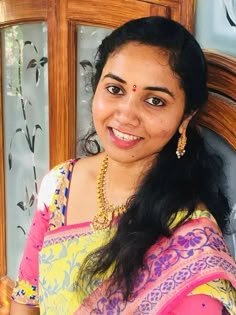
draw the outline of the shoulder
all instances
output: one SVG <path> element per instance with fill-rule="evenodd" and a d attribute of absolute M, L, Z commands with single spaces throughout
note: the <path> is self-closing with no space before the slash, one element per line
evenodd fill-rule
<path fill-rule="evenodd" d="M 77 160 L 75 159 L 70 159 L 53 167 L 43 178 L 41 183 L 39 192 L 38 197 L 38 205 L 39 207 L 48 206 L 50 205 L 55 191 L 60 183 L 64 181 L 70 181 L 70 178 L 73 170 L 74 164 L 75 164 Z"/>
<path fill-rule="evenodd" d="M 58 196 L 67 195 L 67 191 L 70 189 L 72 184 L 78 186 L 80 183 L 85 184 L 89 183 L 89 181 L 95 179 L 102 159 L 104 154 L 102 153 L 95 156 L 80 158 L 82 159 L 71 159 L 63 162 L 57 165 L 50 170 L 44 177 L 41 184 L 40 194 L 44 196 L 43 200 L 47 205 L 54 204 L 52 201 L 53 198 Z"/>
<path fill-rule="evenodd" d="M 203 205 L 199 205 L 194 211 L 191 215 L 186 218 L 187 212 L 186 208 L 179 211 L 174 215 L 172 217 L 170 221 L 170 229 L 174 229 L 180 225 L 179 223 L 181 223 L 181 225 L 188 222 L 194 224 L 198 225 L 206 221 L 213 223 L 215 225 L 217 225 L 216 219 L 214 217 L 207 208 Z"/>
<path fill-rule="evenodd" d="M 70 159 L 59 164 L 53 167 L 44 177 L 41 183 L 40 194 L 45 194 L 46 191 L 50 196 L 50 192 L 54 191 L 58 186 L 63 185 L 68 186 L 73 174 L 73 178 L 78 176 L 83 177 L 93 176 L 96 174 L 102 159 L 103 153 L 94 156 L 81 158 L 82 159 Z"/>
<path fill-rule="evenodd" d="M 45 177 L 45 179 L 52 178 L 54 177 L 55 178 L 62 176 L 60 175 L 65 175 L 67 173 L 71 170 L 73 170 L 74 165 L 78 162 L 78 159 L 70 159 L 68 160 L 63 162 L 53 167 L 48 173 Z"/>
<path fill-rule="evenodd" d="M 73 174 L 73 180 L 77 179 L 75 178 L 80 178 L 81 180 L 86 179 L 94 179 L 97 175 L 98 170 L 99 170 L 102 159 L 103 159 L 104 153 L 101 153 L 96 155 L 82 158 L 76 161 L 76 163 L 74 163 Z"/>
<path fill-rule="evenodd" d="M 53 186 L 63 177 L 69 177 L 70 173 L 72 173 L 73 168 L 77 160 L 75 159 L 70 159 L 53 167 L 44 177 L 41 184 L 41 190 L 43 186 L 44 187 Z"/>

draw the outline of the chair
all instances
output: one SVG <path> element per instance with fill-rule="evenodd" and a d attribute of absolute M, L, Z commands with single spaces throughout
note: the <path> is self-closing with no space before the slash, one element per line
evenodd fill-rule
<path fill-rule="evenodd" d="M 211 130 L 222 138 L 226 143 L 223 141 L 220 142 L 221 146 L 221 151 L 219 148 L 219 152 L 226 159 L 231 158 L 231 165 L 227 165 L 226 176 L 230 176 L 231 180 L 229 184 L 229 197 L 232 208 L 231 222 L 234 229 L 236 231 L 236 156 L 235 152 L 236 146 L 236 58 L 231 57 L 212 51 L 207 50 L 205 53 L 208 63 L 209 71 L 208 83 L 209 91 L 209 99 L 206 105 L 196 116 L 196 120 L 199 125 Z M 232 252 L 236 257 L 236 233 L 227 239 Z M 228 151 L 226 155 L 223 151 Z M 216 144 L 214 140 L 212 144 Z M 235 176 L 231 176 L 233 172 Z"/>

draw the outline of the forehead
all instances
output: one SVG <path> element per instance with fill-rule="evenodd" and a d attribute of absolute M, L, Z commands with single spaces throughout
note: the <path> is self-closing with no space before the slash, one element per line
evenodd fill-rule
<path fill-rule="evenodd" d="M 162 83 L 174 83 L 179 86 L 180 80 L 178 76 L 172 69 L 170 65 L 170 52 L 163 48 L 156 47 L 149 45 L 143 44 L 136 42 L 130 42 L 118 48 L 114 53 L 110 55 L 104 67 L 103 72 L 104 76 L 107 72 L 111 72 L 127 80 L 136 80 L 147 79 L 151 81 L 155 81 L 157 83 L 160 81 L 165 81 Z"/>

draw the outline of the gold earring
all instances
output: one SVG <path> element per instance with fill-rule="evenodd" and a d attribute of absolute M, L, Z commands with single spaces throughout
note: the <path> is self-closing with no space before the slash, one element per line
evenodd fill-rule
<path fill-rule="evenodd" d="M 178 159 L 179 159 L 184 155 L 186 151 L 185 152 L 185 147 L 187 142 L 186 131 L 186 129 L 184 129 L 180 136 L 178 141 L 176 154 Z"/>

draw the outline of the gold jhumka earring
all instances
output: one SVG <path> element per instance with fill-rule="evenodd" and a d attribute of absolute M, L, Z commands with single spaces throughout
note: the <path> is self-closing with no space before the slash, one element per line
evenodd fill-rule
<path fill-rule="evenodd" d="M 180 159 L 185 153 L 186 152 L 185 149 L 187 141 L 186 132 L 186 128 L 184 128 L 184 129 L 180 136 L 178 141 L 176 154 L 178 159 Z"/>

